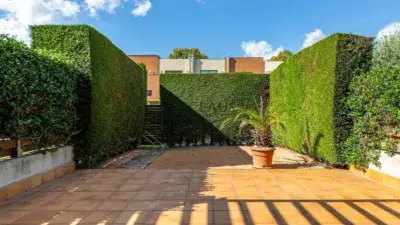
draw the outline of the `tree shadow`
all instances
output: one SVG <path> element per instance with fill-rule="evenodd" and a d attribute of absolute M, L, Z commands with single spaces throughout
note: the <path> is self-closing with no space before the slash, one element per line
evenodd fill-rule
<path fill-rule="evenodd" d="M 4 214 L 3 220 L 8 219 L 17 223 L 40 224 L 87 224 L 122 224 L 126 225 L 141 224 L 230 224 L 329 224 L 396 224 L 400 219 L 399 207 L 400 199 L 357 199 L 349 200 L 333 198 L 329 200 L 313 199 L 278 199 L 284 197 L 285 193 L 278 194 L 273 197 L 263 196 L 250 198 L 241 196 L 242 192 L 246 196 L 253 194 L 245 190 L 249 187 L 236 184 L 238 178 L 250 185 L 252 181 L 247 179 L 247 175 L 264 179 L 275 177 L 268 175 L 268 169 L 263 172 L 251 172 L 255 170 L 226 170 L 152 169 L 140 170 L 124 169 L 112 169 L 110 170 L 81 170 L 41 186 L 7 203 L 0 205 L 1 212 L 15 212 L 15 210 L 29 210 L 12 219 L 13 213 Z M 236 195 L 230 195 L 230 184 Z"/>

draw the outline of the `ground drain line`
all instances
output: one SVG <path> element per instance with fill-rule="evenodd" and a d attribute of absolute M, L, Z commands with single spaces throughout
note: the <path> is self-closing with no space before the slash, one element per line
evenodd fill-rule
<path fill-rule="evenodd" d="M 143 169 L 145 169 L 153 162 L 159 157 L 166 152 L 167 149 L 166 148 L 162 148 L 164 149 L 158 154 L 148 163 L 147 164 Z"/>

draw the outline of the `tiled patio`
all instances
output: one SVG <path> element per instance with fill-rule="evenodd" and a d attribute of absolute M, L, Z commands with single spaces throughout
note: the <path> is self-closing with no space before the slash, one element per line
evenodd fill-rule
<path fill-rule="evenodd" d="M 177 224 L 293 224 L 297 225 L 308 224 L 400 224 L 400 190 L 395 190 L 358 176 L 346 170 L 308 169 L 277 169 L 259 170 L 247 168 L 234 168 L 226 169 L 221 162 L 208 169 L 179 168 L 173 170 L 173 164 L 160 162 L 164 158 L 159 158 L 149 168 L 139 170 L 125 169 L 81 170 L 39 187 L 0 206 L 0 224 L 67 224 L 71 225 L 82 224 L 158 224 L 162 225 Z M 205 158 L 222 158 L 216 149 L 214 156 L 210 155 Z M 190 151 L 179 150 L 181 155 L 190 154 Z M 195 167 L 201 167 L 198 159 Z M 176 153 L 172 153 L 176 157 L 180 156 Z"/>

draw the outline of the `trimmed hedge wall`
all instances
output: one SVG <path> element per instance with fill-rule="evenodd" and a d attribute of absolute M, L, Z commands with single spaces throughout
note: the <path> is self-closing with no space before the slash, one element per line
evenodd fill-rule
<path fill-rule="evenodd" d="M 4 35 L 0 35 L 0 137 L 8 137 L 14 139 L 18 139 L 23 137 L 28 138 L 35 144 L 38 150 L 47 147 L 59 144 L 64 141 L 67 141 L 73 132 L 75 120 L 75 111 L 74 104 L 77 99 L 75 91 L 75 78 L 77 71 L 73 70 L 62 56 L 43 51 L 35 51 L 29 48 L 23 43 Z"/>
<path fill-rule="evenodd" d="M 258 74 L 237 73 L 233 74 L 160 74 L 161 91 L 160 91 L 164 117 L 163 131 L 165 140 L 168 144 L 173 145 L 179 144 L 188 145 L 226 144 L 235 144 L 232 140 L 239 143 L 250 142 L 250 136 L 247 132 L 239 136 L 236 128 L 230 127 L 223 131 L 219 129 L 222 122 L 232 114 L 231 109 L 238 106 L 245 107 L 254 107 L 255 103 L 254 101 L 258 101 L 268 80 L 268 76 L 264 74 Z"/>
<path fill-rule="evenodd" d="M 331 163 L 340 163 L 340 156 L 343 149 L 343 145 L 351 130 L 351 118 L 347 115 L 345 104 L 349 90 L 349 86 L 354 76 L 369 69 L 372 53 L 372 38 L 339 33 L 331 36 L 298 53 L 287 60 L 272 73 L 270 79 L 270 92 L 272 103 L 271 107 L 279 113 L 284 130 L 276 128 L 273 130 L 275 143 L 325 160 Z"/>
<path fill-rule="evenodd" d="M 135 146 L 139 141 L 142 131 L 144 120 L 144 109 L 146 102 L 146 77 L 142 68 L 131 60 L 119 49 L 104 36 L 91 27 L 86 25 L 64 26 L 52 25 L 32 26 L 32 48 L 50 49 L 68 55 L 74 61 L 77 67 L 84 75 L 78 78 L 78 88 L 79 102 L 76 107 L 78 112 L 78 129 L 82 132 L 76 137 L 75 156 L 79 167 L 89 168 L 94 167 L 103 160 Z"/>

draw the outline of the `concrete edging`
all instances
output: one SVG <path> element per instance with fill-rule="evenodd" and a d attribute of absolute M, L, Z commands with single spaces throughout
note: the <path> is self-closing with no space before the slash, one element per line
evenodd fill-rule
<path fill-rule="evenodd" d="M 60 148 L 53 152 L 47 152 L 44 154 L 38 153 L 0 162 L 0 202 L 7 200 L 45 183 L 69 173 L 72 173 L 75 169 L 75 163 L 73 160 L 74 155 L 72 146 L 66 146 Z"/>

